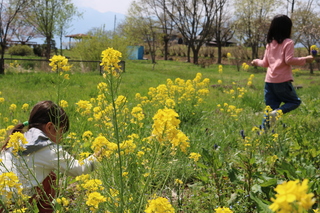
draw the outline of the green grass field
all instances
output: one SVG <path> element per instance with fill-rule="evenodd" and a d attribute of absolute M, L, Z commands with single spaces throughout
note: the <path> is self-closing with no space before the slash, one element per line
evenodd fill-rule
<path fill-rule="evenodd" d="M 76 157 L 80 158 L 80 153 L 93 151 L 92 144 L 96 137 L 103 135 L 111 142 L 124 145 L 124 141 L 130 141 L 133 134 L 137 135 L 130 150 L 123 148 L 102 159 L 98 170 L 91 175 L 92 179 L 100 179 L 104 188 L 99 191 L 106 199 L 95 208 L 84 202 L 89 200 L 86 190 L 69 187 L 57 196 L 67 198 L 70 202 L 66 207 L 57 202 L 55 208 L 61 212 L 89 212 L 90 207 L 93 212 L 144 212 L 149 201 L 158 197 L 165 197 L 177 212 L 213 212 L 219 207 L 228 207 L 234 212 L 244 213 L 257 212 L 272 212 L 268 208 L 276 194 L 274 190 L 278 184 L 287 181 L 309 179 L 309 193 L 314 193 L 315 204 L 303 211 L 298 199 L 292 204 L 280 204 L 291 206 L 293 212 L 313 212 L 311 208 L 318 209 L 320 188 L 319 181 L 320 153 L 318 144 L 320 136 L 319 82 L 320 78 L 318 70 L 311 76 L 307 70 L 294 71 L 294 85 L 300 88 L 296 90 L 303 103 L 299 108 L 281 117 L 272 131 L 263 131 L 259 129 L 265 108 L 263 97 L 265 70 L 250 67 L 248 71 L 236 71 L 236 67 L 223 64 L 221 73 L 217 64 L 204 68 L 188 63 L 172 61 L 160 61 L 154 66 L 147 60 L 143 61 L 126 61 L 126 68 L 120 79 L 105 79 L 98 71 L 81 73 L 71 71 L 69 81 L 53 72 L 18 72 L 18 69 L 11 68 L 0 79 L 0 129 L 6 130 L 10 125 L 28 120 L 28 113 L 20 109 L 25 102 L 31 107 L 40 100 L 67 101 L 69 105 L 65 108 L 71 119 L 71 129 L 62 144 Z M 175 140 L 166 135 L 165 124 L 156 124 L 161 109 L 169 115 L 173 112 L 164 109 L 173 109 L 179 116 L 180 124 L 174 127 L 188 137 L 189 146 L 186 150 L 182 149 L 182 144 L 172 145 Z M 103 92 L 96 88 L 100 82 L 104 82 L 110 87 L 111 81 L 121 86 Z M 151 139 L 157 125 L 164 128 L 162 142 Z M 79 101 L 89 101 L 92 105 L 87 115 L 79 107 Z M 139 120 L 131 114 L 134 107 L 141 107 L 143 119 Z M 73 178 L 66 178 L 64 184 L 76 184 Z M 83 133 L 90 130 L 92 137 L 84 138 Z M 198 72 L 202 74 L 200 82 L 195 81 Z M 206 78 L 211 81 L 206 85 L 199 84 Z M 201 95 L 199 89 L 208 89 L 208 93 Z M 12 103 L 17 106 L 16 111 L 9 110 Z M 115 101 L 118 108 L 108 111 Z M 137 92 L 147 99 L 136 99 Z M 199 159 L 192 158 L 192 153 L 200 154 Z M 126 96 L 126 102 L 116 99 L 122 96 Z M 173 88 L 167 79 L 171 79 L 173 85 L 180 85 Z M 168 99 L 174 100 L 175 106 L 169 104 Z M 241 129 L 246 134 L 244 139 L 240 134 Z M 111 193 L 111 189 L 117 190 L 118 194 Z M 99 117 L 97 111 L 101 112 L 103 116 Z M 74 139 L 69 135 L 74 132 Z M 77 198 L 71 195 L 77 193 Z M 189 87 L 187 81 L 191 79 Z M 4 139 L 5 133 L 0 138 Z"/>

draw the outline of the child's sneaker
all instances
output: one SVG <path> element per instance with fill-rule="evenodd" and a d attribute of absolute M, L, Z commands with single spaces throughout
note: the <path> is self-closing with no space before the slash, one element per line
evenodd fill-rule
<path fill-rule="evenodd" d="M 280 111 L 279 113 L 280 110 L 276 109 L 277 110 L 273 110 L 269 115 L 269 120 L 271 128 L 273 126 L 274 126 L 276 121 L 280 115 Z"/>

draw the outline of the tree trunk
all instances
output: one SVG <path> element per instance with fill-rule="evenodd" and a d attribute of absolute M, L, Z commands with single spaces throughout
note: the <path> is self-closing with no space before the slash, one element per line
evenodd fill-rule
<path fill-rule="evenodd" d="M 187 54 L 187 62 L 190 62 L 191 61 L 190 56 L 191 49 L 189 44 L 188 43 Z"/>
<path fill-rule="evenodd" d="M 48 59 L 50 59 L 51 55 L 51 37 L 49 36 L 50 37 L 46 37 L 46 44 L 47 42 L 46 46 L 45 57 Z"/>
<path fill-rule="evenodd" d="M 199 53 L 199 49 L 197 48 L 192 48 L 193 52 L 193 63 L 197 65 L 200 63 L 198 63 Z"/>
<path fill-rule="evenodd" d="M 219 42 L 217 43 L 218 51 L 218 59 L 217 63 L 220 64 L 222 63 L 222 47 L 221 42 Z"/>
<path fill-rule="evenodd" d="M 309 64 L 310 74 L 314 74 L 313 68 L 313 64 L 311 63 Z"/>
<path fill-rule="evenodd" d="M 164 60 L 168 60 L 168 46 L 169 40 L 167 35 L 164 35 Z"/>
<path fill-rule="evenodd" d="M 4 65 L 5 65 L 4 57 L 6 45 L 2 44 L 0 46 L 1 46 L 0 57 L 0 74 L 3 75 L 5 74 L 5 69 Z"/>
<path fill-rule="evenodd" d="M 259 58 L 258 53 L 258 44 L 254 43 L 252 45 L 252 57 L 251 55 L 252 59 Z"/>

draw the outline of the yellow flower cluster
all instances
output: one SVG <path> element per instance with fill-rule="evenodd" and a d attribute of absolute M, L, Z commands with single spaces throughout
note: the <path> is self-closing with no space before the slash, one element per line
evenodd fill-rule
<path fill-rule="evenodd" d="M 232 57 L 231 53 L 228 52 L 227 54 L 227 58 L 230 59 Z"/>
<path fill-rule="evenodd" d="M 252 73 L 248 79 L 247 86 L 251 87 L 252 85 L 252 81 L 254 77 L 254 73 L 253 75 Z"/>
<path fill-rule="evenodd" d="M 220 65 L 218 67 L 218 71 L 221 75 L 223 72 L 223 67 L 224 66 Z"/>
<path fill-rule="evenodd" d="M 143 112 L 143 110 L 140 104 L 137 106 L 132 108 L 131 113 L 131 115 L 135 118 L 131 119 L 131 123 L 133 123 L 138 124 L 141 128 L 143 125 L 144 124 L 140 121 L 144 120 L 145 116 Z"/>
<path fill-rule="evenodd" d="M 26 149 L 21 145 L 26 144 L 28 143 L 23 134 L 24 133 L 19 132 L 15 132 L 9 136 L 9 140 L 7 145 L 6 148 L 11 148 L 12 146 L 12 153 L 16 155 L 19 151 L 22 151 Z"/>
<path fill-rule="evenodd" d="M 57 198 L 56 201 L 59 205 L 60 204 L 65 207 L 69 205 L 70 204 L 69 200 L 68 200 L 64 197 L 60 197 L 62 198 Z"/>
<path fill-rule="evenodd" d="M 318 51 L 318 47 L 315 45 L 311 45 L 310 50 L 314 50 Z"/>
<path fill-rule="evenodd" d="M 244 87 L 237 87 L 236 89 L 224 90 L 224 93 L 231 95 L 231 98 L 235 99 L 236 98 L 242 98 L 247 91 Z"/>
<path fill-rule="evenodd" d="M 229 105 L 228 103 L 224 103 L 222 107 L 221 104 L 218 104 L 217 107 L 219 107 L 221 112 L 225 112 L 229 113 L 231 117 L 236 117 L 244 110 L 241 108 L 237 108 L 237 107 L 233 105 Z"/>
<path fill-rule="evenodd" d="M 18 68 L 20 65 L 16 59 L 13 63 L 9 63 L 10 68 L 11 67 Z"/>
<path fill-rule="evenodd" d="M 11 112 L 15 112 L 17 108 L 17 105 L 15 104 L 11 104 L 9 108 L 10 113 Z"/>
<path fill-rule="evenodd" d="M 2 195 L 2 199 L 5 199 L 5 203 L 8 204 L 12 203 L 11 202 L 11 198 L 12 200 L 14 195 L 15 197 L 16 198 L 13 200 L 17 201 L 16 199 L 24 199 L 27 197 L 26 196 L 22 194 L 22 190 L 21 183 L 19 183 L 19 180 L 15 173 L 11 172 L 5 172 L 7 173 L 2 173 L 0 176 L 0 198 Z"/>
<path fill-rule="evenodd" d="M 29 104 L 25 103 L 26 104 L 23 104 L 21 109 L 23 110 L 21 111 L 27 112 L 29 109 Z"/>
<path fill-rule="evenodd" d="M 117 151 L 118 147 L 116 143 L 110 142 L 106 137 L 102 136 L 98 136 L 93 142 L 91 148 L 95 153 L 101 152 L 101 155 L 99 156 L 104 156 L 109 158 L 113 153 Z"/>
<path fill-rule="evenodd" d="M 62 71 L 60 70 L 67 72 L 65 71 L 70 71 L 70 70 L 72 66 L 68 64 L 68 59 L 64 56 L 58 55 L 54 55 L 50 60 L 49 58 L 50 63 L 49 64 L 50 67 L 52 67 L 52 71 L 54 71 L 54 72 L 58 70 L 58 71 Z"/>
<path fill-rule="evenodd" d="M 96 191 L 100 191 L 104 190 L 104 187 L 102 185 L 102 181 L 98 179 L 90 179 L 90 175 L 88 174 L 84 174 L 86 175 L 81 175 L 76 177 L 76 181 L 80 182 L 79 183 L 78 187 L 77 185 L 78 190 L 82 190 L 85 191 L 86 195 L 86 205 L 90 207 L 90 210 L 94 212 L 98 210 L 100 202 L 101 203 L 106 202 L 107 199 L 99 192 Z"/>
<path fill-rule="evenodd" d="M 174 213 L 175 211 L 174 209 L 168 200 L 168 199 L 161 197 L 157 197 L 157 198 L 149 200 L 145 210 L 145 213 Z"/>
<path fill-rule="evenodd" d="M 117 75 L 119 71 L 120 72 L 121 72 L 121 68 L 119 65 L 120 59 L 122 56 L 121 52 L 118 51 L 112 48 L 107 48 L 109 49 L 103 50 L 101 55 L 102 59 L 100 66 L 103 66 L 103 70 L 107 72 L 109 74 Z"/>
<path fill-rule="evenodd" d="M 282 213 L 299 213 L 304 211 L 305 210 L 309 210 L 315 202 L 315 199 L 313 198 L 314 194 L 312 193 L 308 193 L 308 179 L 304 179 L 301 184 L 299 180 L 285 182 L 281 184 L 278 185 L 275 189 L 276 193 L 277 191 L 276 198 L 271 199 L 273 203 L 269 206 L 270 209 L 275 212 Z"/>
<path fill-rule="evenodd" d="M 59 105 L 63 108 L 67 108 L 68 106 L 68 102 L 64 100 L 60 100 Z"/>
<path fill-rule="evenodd" d="M 77 107 L 78 105 L 77 112 L 80 112 L 81 115 L 87 115 L 91 113 L 92 104 L 88 101 L 80 100 L 77 104 L 76 102 Z"/>
<path fill-rule="evenodd" d="M 188 141 L 189 140 L 187 136 L 181 131 L 177 129 L 179 127 L 180 121 L 181 120 L 177 119 L 178 115 L 173 109 L 159 109 L 158 111 L 153 118 L 154 121 L 152 134 L 151 138 L 155 138 L 162 145 L 166 145 L 171 142 L 171 147 L 174 152 L 178 146 L 182 152 L 186 153 L 187 149 L 190 145 Z"/>
<path fill-rule="evenodd" d="M 194 152 L 190 153 L 190 154 L 189 158 L 194 160 L 194 162 L 197 162 L 201 156 L 199 153 L 195 153 Z"/>
<path fill-rule="evenodd" d="M 221 207 L 223 208 L 219 207 L 216 209 L 215 208 L 215 213 L 233 213 L 233 211 L 226 207 Z"/>
<path fill-rule="evenodd" d="M 184 107 L 189 105 L 196 106 L 199 104 L 204 102 L 204 98 L 210 93 L 208 88 L 210 81 L 208 78 L 202 79 L 202 74 L 198 72 L 193 80 L 188 80 L 186 81 L 180 78 L 178 78 L 173 81 L 171 79 L 167 79 L 167 84 L 162 84 L 155 88 L 153 87 L 149 88 L 148 96 L 141 96 L 138 92 L 136 95 L 136 99 L 140 101 L 142 106 L 149 104 L 156 107 L 160 107 L 175 108 L 178 104 Z"/>
<path fill-rule="evenodd" d="M 246 71 L 248 70 L 250 66 L 246 63 L 244 63 L 246 62 L 242 63 L 242 68 L 245 72 Z"/>

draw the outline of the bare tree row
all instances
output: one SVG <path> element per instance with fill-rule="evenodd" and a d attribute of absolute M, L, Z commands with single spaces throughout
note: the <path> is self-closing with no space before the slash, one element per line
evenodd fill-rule
<path fill-rule="evenodd" d="M 251 48 L 252 58 L 263 57 L 258 55 L 258 48 L 266 46 L 266 37 L 271 19 L 277 14 L 285 14 L 292 18 L 294 25 L 292 37 L 296 43 L 302 45 L 309 51 L 310 46 L 319 43 L 320 33 L 319 24 L 320 20 L 319 11 L 315 11 L 319 6 L 319 0 L 289 0 L 285 1 L 279 0 L 174 0 L 137 0 L 132 3 L 125 21 L 121 26 L 121 34 L 131 39 L 132 44 L 136 44 L 147 43 L 148 52 L 151 53 L 152 62 L 155 63 L 155 54 L 159 44 L 164 50 L 164 59 L 168 60 L 168 49 L 169 41 L 173 34 L 179 35 L 188 47 L 188 61 L 191 62 L 190 53 L 192 50 L 193 63 L 198 64 L 198 57 L 200 48 L 209 41 L 215 40 L 218 51 L 218 58 L 217 62 L 220 63 L 222 58 L 221 50 L 226 42 L 232 38 L 236 39 L 239 45 Z"/>

